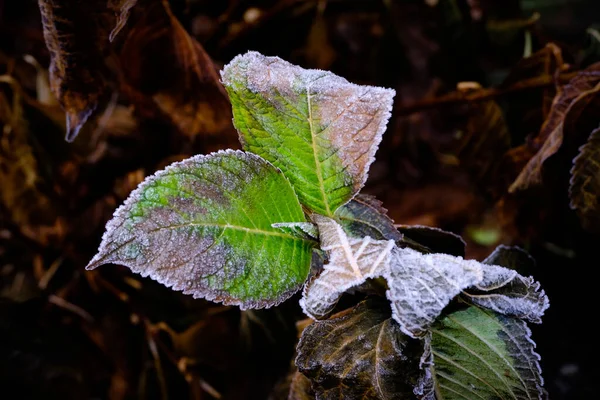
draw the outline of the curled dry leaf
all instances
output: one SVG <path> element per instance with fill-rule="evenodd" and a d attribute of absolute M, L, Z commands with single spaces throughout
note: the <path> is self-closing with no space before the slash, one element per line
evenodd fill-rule
<path fill-rule="evenodd" d="M 105 39 L 99 26 L 102 10 L 95 8 L 98 4 L 93 1 L 89 2 L 62 0 L 38 0 L 42 18 L 44 37 L 51 58 L 49 67 L 51 84 L 51 89 L 66 114 L 66 140 L 70 142 L 74 140 L 82 127 L 100 106 L 105 89 L 105 83 L 101 71 L 103 67 L 103 52 Z"/>
<path fill-rule="evenodd" d="M 1 208 L 7 211 L 10 219 L 21 231 L 27 237 L 41 243 L 47 243 L 49 239 L 63 236 L 64 230 L 55 203 L 50 195 L 51 189 L 44 185 L 43 179 L 39 172 L 39 166 L 30 142 L 30 133 L 25 119 L 21 95 L 21 86 L 11 77 L 5 75 L 0 77 L 0 134 L 0 200 Z M 5 95 L 4 85 L 11 85 L 12 97 Z"/>
<path fill-rule="evenodd" d="M 168 1 L 164 0 L 152 4 L 137 23 L 131 29 L 123 45 L 120 55 L 125 77 L 125 88 L 142 113 L 147 113 L 151 118 L 157 114 L 166 118 L 188 137 L 192 138 L 199 134 L 211 134 L 222 133 L 229 130 L 233 133 L 231 122 L 231 107 L 224 89 L 219 80 L 218 72 L 211 58 L 197 41 L 191 37 L 171 11 Z"/>
<path fill-rule="evenodd" d="M 327 320 L 314 323 L 308 326 L 303 332 L 297 348 L 298 352 L 296 363 L 300 371 L 311 379 L 317 399 L 367 399 L 378 400 L 408 398 L 413 398 L 413 388 L 418 378 L 419 359 L 423 350 L 422 343 L 403 335 L 396 322 L 392 319 L 384 301 L 376 299 L 369 299 L 360 303 L 352 309 L 343 312 Z"/>
<path fill-rule="evenodd" d="M 137 4 L 137 0 L 109 0 L 108 5 L 110 9 L 112 9 L 115 14 L 116 18 L 116 24 L 112 31 L 110 32 L 109 39 L 112 42 L 123 28 L 127 22 L 132 8 Z"/>
<path fill-rule="evenodd" d="M 542 126 L 539 135 L 533 140 L 533 146 L 538 148 L 537 152 L 529 161 L 509 188 L 510 192 L 525 189 L 533 184 L 541 183 L 542 173 L 542 167 L 545 161 L 559 150 L 565 138 L 565 128 L 570 118 L 577 119 L 586 105 L 597 97 L 600 90 L 600 63 L 597 63 L 580 72 L 564 86 L 560 87 L 553 101 L 548 117 Z"/>
<path fill-rule="evenodd" d="M 511 137 L 502 110 L 494 100 L 485 100 L 487 101 L 467 103 L 466 119 L 461 129 L 462 133 L 456 144 L 454 151 L 462 166 L 471 176 L 474 182 L 483 185 L 488 189 L 489 181 L 495 181 L 496 176 L 502 160 L 501 156 L 510 149 Z M 478 87 L 459 90 L 464 93 L 482 89 L 477 83 Z"/>
<path fill-rule="evenodd" d="M 472 306 L 464 310 L 456 311 L 444 316 L 433 326 L 426 342 L 425 372 L 421 387 L 430 389 L 422 398 L 428 400 L 453 400 L 497 398 L 522 400 L 545 399 L 547 395 L 543 388 L 543 380 L 539 363 L 540 357 L 535 351 L 535 344 L 531 339 L 531 332 L 524 321 Z"/>
<path fill-rule="evenodd" d="M 349 201 L 362 188 L 391 113 L 394 90 L 368 86 L 359 86 L 329 72 L 318 70 L 307 70 L 291 64 L 277 57 L 266 57 L 256 52 L 249 52 L 233 59 L 223 70 L 222 79 L 232 102 L 235 126 L 240 131 L 240 139 L 245 149 L 263 157 L 281 169 L 288 176 L 298 195 L 302 204 L 313 211 L 331 217 L 338 208 Z"/>
<path fill-rule="evenodd" d="M 571 170 L 571 175 L 569 192 L 570 198 L 570 205 L 577 213 L 584 228 L 590 231 L 596 232 L 600 231 L 600 127 L 591 133 L 587 142 L 580 148 L 579 153 L 573 162 L 573 166 Z"/>
<path fill-rule="evenodd" d="M 268 307 L 280 303 L 299 289 L 306 279 L 310 268 L 313 242 L 285 233 L 271 225 L 278 222 L 301 222 L 305 220 L 302 209 L 290 184 L 280 171 L 258 156 L 238 151 L 222 151 L 205 156 L 196 156 L 170 166 L 145 180 L 130 196 L 109 221 L 98 252 L 88 265 L 88 270 L 107 263 L 123 264 L 134 271 L 184 293 L 246 308 Z"/>

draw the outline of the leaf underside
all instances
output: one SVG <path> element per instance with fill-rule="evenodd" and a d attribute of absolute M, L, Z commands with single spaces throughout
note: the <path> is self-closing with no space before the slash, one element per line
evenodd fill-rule
<path fill-rule="evenodd" d="M 418 378 L 419 360 L 423 350 L 422 343 L 403 335 L 395 321 L 391 319 L 389 309 L 382 299 L 369 299 L 360 303 L 351 310 L 343 312 L 328 320 L 315 322 L 305 329 L 299 342 L 296 362 L 301 372 L 311 378 L 317 399 L 388 399 L 413 398 L 413 388 Z"/>
<path fill-rule="evenodd" d="M 394 94 L 393 90 L 369 86 L 355 85 L 329 72 L 303 69 L 276 57 L 266 57 L 254 51 L 235 57 L 222 71 L 223 82 L 229 94 L 233 109 L 235 125 L 239 132 L 244 149 L 259 155 L 279 167 L 290 180 L 296 191 L 301 203 L 314 212 L 332 217 L 337 208 L 346 203 L 362 188 L 389 118 Z"/>
<path fill-rule="evenodd" d="M 204 156 L 196 156 L 172 165 L 145 180 L 116 212 L 108 224 L 97 255 L 91 261 L 87 268 L 93 268 L 106 263 L 115 263 L 127 266 L 132 270 L 184 293 L 246 308 L 268 307 L 279 303 L 298 290 L 308 276 L 312 254 L 312 242 L 283 232 L 271 225 L 280 222 L 304 222 L 305 218 L 302 209 L 290 184 L 280 171 L 258 156 L 238 151 L 223 151 Z"/>
<path fill-rule="evenodd" d="M 432 327 L 429 340 L 431 356 L 429 368 L 431 372 L 437 400 L 492 399 L 542 399 L 546 397 L 539 363 L 540 357 L 535 351 L 535 343 L 530 339 L 531 332 L 524 321 L 471 306 L 469 308 L 451 313 L 442 318 Z"/>

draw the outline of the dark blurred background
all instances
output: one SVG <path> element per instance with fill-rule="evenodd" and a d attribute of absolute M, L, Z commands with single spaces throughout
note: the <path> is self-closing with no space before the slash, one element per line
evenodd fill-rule
<path fill-rule="evenodd" d="M 116 265 L 85 272 L 84 267 L 96 251 L 106 222 L 118 206 L 144 177 L 174 161 L 223 148 L 239 148 L 229 105 L 218 80 L 218 70 L 236 55 L 251 50 L 280 57 L 303 67 L 329 70 L 353 82 L 394 88 L 397 93 L 392 117 L 364 191 L 380 198 L 396 223 L 436 226 L 459 234 L 467 241 L 467 257 L 481 260 L 499 244 L 518 245 L 528 250 L 538 262 L 533 274 L 543 285 L 552 303 L 541 325 L 532 328 L 551 399 L 597 399 L 598 357 L 594 322 L 598 235 L 569 206 L 569 181 L 574 149 L 586 141 L 577 136 L 543 164 L 542 181 L 512 193 L 508 189 L 540 145 L 538 137 L 562 83 L 600 60 L 600 3 L 596 0 L 289 0 L 270 1 L 148 0 L 39 0 L 71 16 L 52 25 L 58 28 L 54 40 L 67 31 L 69 46 L 57 52 L 66 65 L 66 77 L 49 76 L 50 53 L 44 39 L 40 7 L 36 0 L 0 0 L 0 281 L 0 399 L 253 399 L 278 398 L 291 364 L 298 333 L 296 323 L 304 318 L 297 304 L 298 295 L 275 309 L 240 312 L 237 308 L 190 299 Z M 66 143 L 65 98 L 72 126 L 81 126 L 74 143 Z M 600 113 L 587 113 L 586 124 L 600 124 Z M 57 99 L 51 92 L 52 87 L 67 94 Z M 112 31 L 120 17 L 124 24 L 119 32 Z"/>

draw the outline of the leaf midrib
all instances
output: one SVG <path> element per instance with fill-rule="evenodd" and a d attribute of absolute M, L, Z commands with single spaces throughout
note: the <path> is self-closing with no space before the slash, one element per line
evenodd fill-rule
<path fill-rule="evenodd" d="M 195 227 L 216 228 L 237 230 L 239 231 L 256 234 L 268 236 L 274 236 L 286 238 L 299 240 L 309 242 L 308 240 L 295 236 L 287 234 L 283 232 L 269 231 L 260 229 L 252 228 L 248 228 L 240 226 L 228 224 L 204 223 L 195 223 L 189 223 L 165 226 L 159 227 L 151 231 L 157 231 L 165 229 L 174 229 L 193 226 Z"/>
<path fill-rule="evenodd" d="M 317 151 L 317 147 L 315 142 L 315 138 L 316 134 L 314 128 L 312 118 L 312 112 L 311 99 L 310 86 L 307 86 L 306 92 L 307 100 L 308 116 L 308 120 L 311 138 L 311 146 L 313 151 L 313 155 L 315 163 L 316 173 L 318 180 L 320 193 L 321 193 L 327 216 L 333 216 L 325 192 L 324 184 L 321 167 L 318 157 Z"/>

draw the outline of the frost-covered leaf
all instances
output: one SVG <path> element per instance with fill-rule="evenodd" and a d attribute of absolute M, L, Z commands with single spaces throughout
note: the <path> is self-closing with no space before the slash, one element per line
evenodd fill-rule
<path fill-rule="evenodd" d="M 396 225 L 398 231 L 404 235 L 403 241 L 407 246 L 419 251 L 433 253 L 441 253 L 464 257 L 466 244 L 462 238 L 457 234 L 434 227 L 418 225 Z"/>
<path fill-rule="evenodd" d="M 402 239 L 402 235 L 396 228 L 393 221 L 387 215 L 387 210 L 382 207 L 382 203 L 373 196 L 359 194 L 352 201 L 337 209 L 335 214 L 336 218 L 345 231 L 352 236 L 361 238 L 367 236 L 371 237 L 378 240 L 393 240 L 397 241 Z"/>
<path fill-rule="evenodd" d="M 522 274 L 531 274 L 535 268 L 535 260 L 524 250 L 518 247 L 514 246 L 498 245 L 494 250 L 483 262 L 483 264 L 500 266 L 517 271 Z"/>
<path fill-rule="evenodd" d="M 300 304 L 304 312 L 309 316 L 315 319 L 325 318 L 333 309 L 341 296 L 346 290 L 364 283 L 367 279 L 382 276 L 388 266 L 390 253 L 394 246 L 394 240 L 381 241 L 375 240 L 367 236 L 361 239 L 348 236 L 337 222 L 327 217 L 315 214 L 313 218 L 318 227 L 321 245 L 321 249 L 328 254 L 328 261 L 320 275 L 306 284 Z"/>
<path fill-rule="evenodd" d="M 596 232 L 600 231 L 600 127 L 591 133 L 586 144 L 580 147 L 578 156 L 573 161 L 573 166 L 571 170 L 571 175 L 569 192 L 570 198 L 570 205 L 572 209 L 576 210 L 582 225 L 585 229 Z"/>
<path fill-rule="evenodd" d="M 389 268 L 385 275 L 389 288 L 387 296 L 391 303 L 394 320 L 398 321 L 403 332 L 413 337 L 420 337 L 424 335 L 429 327 L 453 298 L 466 288 L 476 284 L 483 279 L 483 271 L 480 263 L 474 260 L 466 260 L 446 254 L 424 254 L 408 248 L 396 248 L 392 251 L 389 264 Z"/>
<path fill-rule="evenodd" d="M 535 345 L 531 338 L 531 332 L 524 321 L 471 306 L 469 308 L 451 313 L 442 318 L 432 327 L 430 335 L 426 342 L 430 347 L 432 365 L 428 365 L 435 391 L 437 400 L 492 399 L 546 399 L 539 362 L 540 358 L 535 351 Z"/>
<path fill-rule="evenodd" d="M 291 64 L 277 57 L 267 57 L 255 52 L 249 52 L 233 59 L 223 70 L 222 78 L 233 106 L 234 122 L 245 150 L 250 151 L 263 157 L 281 169 L 290 180 L 303 204 L 314 212 L 333 217 L 335 210 L 350 200 L 363 186 L 390 114 L 394 90 L 376 87 L 355 85 L 329 72 L 317 70 L 307 70 Z"/>
<path fill-rule="evenodd" d="M 473 287 L 466 290 L 464 294 L 468 301 L 503 314 L 525 319 L 535 323 L 541 323 L 541 318 L 549 305 L 549 301 L 539 282 L 535 281 L 532 276 L 526 277 L 516 272 L 520 269 L 518 263 L 524 263 L 525 268 L 529 267 L 533 260 L 521 249 L 502 246 L 494 251 L 483 263 L 484 279 Z"/>
<path fill-rule="evenodd" d="M 463 292 L 469 301 L 507 314 L 529 319 L 538 323 L 548 305 L 548 299 L 538 283 L 530 277 L 523 277 L 514 270 L 495 265 L 487 265 L 474 260 L 468 260 L 447 254 L 433 253 L 424 254 L 416 250 L 398 247 L 393 240 L 382 241 L 373 239 L 368 236 L 361 239 L 348 236 L 339 223 L 327 217 L 314 214 L 313 218 L 319 229 L 321 248 L 329 256 L 321 274 L 307 283 L 300 304 L 307 315 L 315 319 L 324 318 L 331 312 L 344 292 L 361 285 L 368 279 L 383 277 L 387 282 L 388 289 L 386 295 L 391 304 L 393 318 L 398 322 L 401 330 L 410 337 L 422 337 L 448 304 Z"/>
<path fill-rule="evenodd" d="M 390 399 L 413 398 L 412 392 L 418 378 L 420 356 L 423 350 L 422 343 L 403 335 L 396 322 L 391 319 L 389 309 L 382 299 L 369 299 L 360 303 L 352 309 L 344 311 L 327 320 L 313 323 L 305 329 L 299 342 L 296 363 L 301 371 L 311 379 L 318 399 Z"/>
<path fill-rule="evenodd" d="M 312 242 L 285 233 L 271 225 L 278 222 L 301 222 L 306 219 L 291 185 L 279 170 L 258 156 L 240 151 L 222 151 L 205 156 L 199 155 L 172 165 L 145 180 L 116 212 L 108 224 L 98 253 L 87 267 L 93 268 L 106 263 L 122 264 L 175 290 L 227 304 L 239 305 L 243 308 L 272 306 L 281 302 L 297 290 L 305 280 L 309 272 L 312 253 Z"/>

